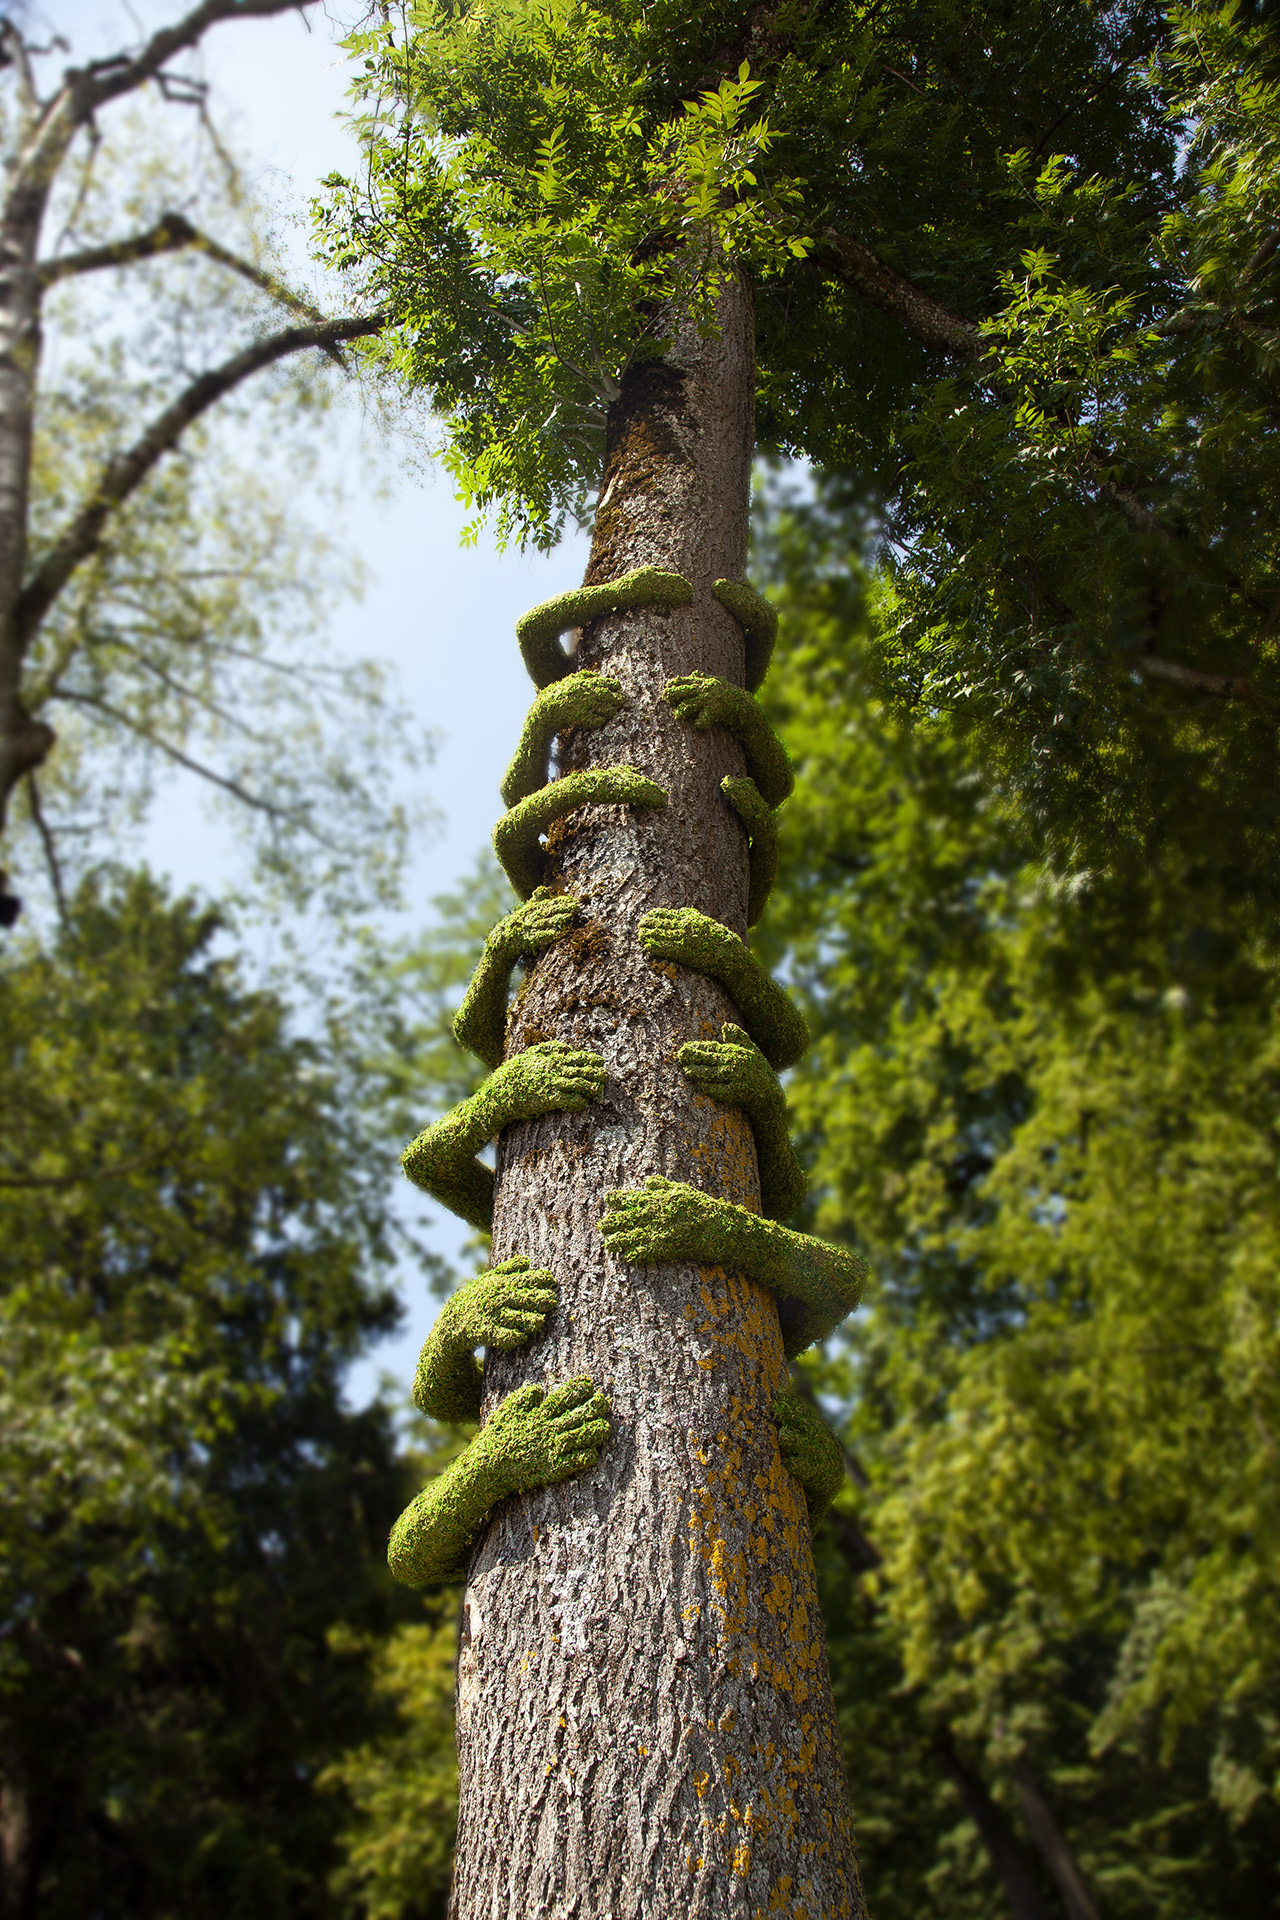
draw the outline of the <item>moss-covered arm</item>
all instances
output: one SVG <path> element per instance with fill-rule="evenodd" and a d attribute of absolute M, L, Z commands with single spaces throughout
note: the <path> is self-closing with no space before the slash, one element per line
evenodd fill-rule
<path fill-rule="evenodd" d="M 594 731 L 609 722 L 627 703 L 619 682 L 588 669 L 572 673 L 539 693 L 527 715 L 518 746 L 503 778 L 500 791 L 505 805 L 510 808 L 547 784 L 552 742 L 557 735 L 574 728 Z"/>
<path fill-rule="evenodd" d="M 667 797 L 665 790 L 629 766 L 571 772 L 534 793 L 501 816 L 492 836 L 495 851 L 515 891 L 526 900 L 546 876 L 547 855 L 540 844 L 540 835 L 559 819 L 586 804 L 614 804 L 656 807 L 666 805 Z"/>
<path fill-rule="evenodd" d="M 545 1041 L 530 1047 L 498 1067 L 473 1097 L 460 1103 L 410 1143 L 402 1157 L 403 1170 L 412 1181 L 472 1225 L 487 1231 L 492 1223 L 494 1174 L 474 1156 L 507 1125 L 554 1111 L 580 1112 L 601 1096 L 605 1082 L 605 1066 L 599 1054 L 577 1050 L 560 1041 Z"/>
<path fill-rule="evenodd" d="M 539 887 L 529 900 L 498 922 L 486 940 L 482 955 L 453 1023 L 453 1034 L 459 1045 L 474 1053 L 493 1069 L 501 1064 L 505 1049 L 508 991 L 512 970 L 521 957 L 542 952 L 566 936 L 571 929 L 579 906 L 574 897 Z"/>
<path fill-rule="evenodd" d="M 794 774 L 785 749 L 752 695 L 726 681 L 699 672 L 668 681 L 663 694 L 679 720 L 703 732 L 720 725 L 742 746 L 749 775 L 769 807 L 776 808 L 790 796 L 794 787 Z"/>
<path fill-rule="evenodd" d="M 807 1181 L 792 1148 L 788 1134 L 786 1097 L 774 1071 L 744 1030 L 728 1023 L 722 1027 L 720 1041 L 699 1041 L 683 1044 L 677 1055 L 681 1068 L 700 1090 L 716 1101 L 742 1109 L 749 1119 L 755 1140 L 763 1213 L 776 1220 L 786 1219 L 801 1205 L 807 1190 Z"/>
<path fill-rule="evenodd" d="M 749 927 L 756 925 L 762 916 L 777 875 L 778 849 L 776 821 L 752 779 L 726 777 L 721 783 L 721 792 L 742 821 L 749 838 L 749 884 L 747 922 Z"/>
<path fill-rule="evenodd" d="M 652 1266 L 675 1262 L 719 1267 L 743 1275 L 768 1289 L 777 1297 L 785 1352 L 789 1358 L 830 1333 L 860 1301 L 865 1277 L 864 1264 L 848 1251 L 794 1231 L 691 1186 L 653 1176 L 640 1189 L 609 1191 L 600 1230 L 611 1255 L 629 1264 Z"/>
<path fill-rule="evenodd" d="M 535 685 L 541 690 L 574 672 L 574 663 L 559 645 L 559 635 L 607 613 L 640 608 L 676 608 L 692 604 L 693 586 L 679 574 L 661 569 L 646 568 L 634 570 L 612 581 L 571 590 L 535 607 L 518 621 L 516 631 L 524 663 Z"/>
<path fill-rule="evenodd" d="M 756 693 L 766 677 L 777 636 L 778 616 L 776 610 L 746 583 L 741 581 L 717 580 L 712 587 L 716 597 L 737 620 L 743 629 L 745 646 L 745 682 L 748 692 Z"/>
<path fill-rule="evenodd" d="M 557 1300 L 556 1280 L 548 1269 L 533 1269 L 525 1257 L 514 1257 L 475 1276 L 446 1301 L 420 1352 L 411 1395 L 416 1406 L 431 1418 L 455 1424 L 479 1418 L 483 1375 L 475 1354 L 477 1348 L 508 1352 L 539 1333 Z"/>
<path fill-rule="evenodd" d="M 831 1506 L 844 1481 L 844 1460 L 840 1443 L 813 1406 L 794 1394 L 782 1393 L 775 1399 L 773 1407 L 782 1462 L 804 1488 L 811 1529 L 815 1529 Z"/>
<path fill-rule="evenodd" d="M 640 921 L 638 932 L 641 945 L 650 961 L 675 961 L 720 983 L 736 1003 L 746 1029 L 773 1068 L 780 1071 L 798 1062 L 810 1042 L 803 1018 L 740 938 L 722 924 L 693 908 L 665 908 L 653 910 Z"/>
<path fill-rule="evenodd" d="M 595 1465 L 610 1430 L 608 1397 L 596 1391 L 589 1375 L 567 1381 L 547 1394 L 538 1384 L 525 1385 L 502 1401 L 465 1451 L 429 1483 L 397 1520 L 390 1536 L 387 1564 L 399 1582 L 417 1587 L 441 1584 L 464 1577 L 468 1548 L 490 1508 L 503 1497 L 561 1481 Z"/>

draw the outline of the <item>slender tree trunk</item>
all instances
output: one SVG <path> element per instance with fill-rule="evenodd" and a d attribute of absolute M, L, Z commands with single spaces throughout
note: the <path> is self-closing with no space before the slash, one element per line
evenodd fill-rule
<path fill-rule="evenodd" d="M 1014 1779 L 1020 1805 L 1029 1830 L 1053 1877 L 1070 1920 L 1100 1920 L 1099 1912 L 1076 1858 L 1029 1766 L 1024 1761 L 1015 1768 Z"/>
<path fill-rule="evenodd" d="M 936 1742 L 935 1750 L 942 1766 L 956 1787 L 966 1811 L 975 1824 L 1008 1900 L 1011 1920 L 1051 1920 L 1050 1911 L 1031 1874 L 1003 1809 L 994 1801 L 982 1782 L 964 1763 L 947 1737 Z"/>
<path fill-rule="evenodd" d="M 40 349 L 40 298 L 34 262 L 45 202 L 43 181 L 25 190 L 12 190 L 0 221 L 0 829 L 4 825 L 9 799 L 18 781 L 43 762 L 53 743 L 53 730 L 27 713 L 20 696 L 25 648 L 15 615 L 26 563 L 27 517 L 36 387 Z"/>
<path fill-rule="evenodd" d="M 498 1151 L 495 1257 L 522 1253 L 556 1272 L 561 1303 L 544 1340 L 487 1366 L 486 1409 L 528 1378 L 550 1383 L 587 1371 L 612 1395 L 614 1431 L 597 1471 L 499 1508 L 472 1560 L 459 1657 L 460 1828 L 454 1911 L 458 1920 L 526 1913 L 587 1920 L 772 1914 L 862 1920 L 863 1910 L 802 1491 L 780 1464 L 770 1401 L 787 1376 L 773 1298 L 714 1268 L 625 1268 L 609 1260 L 597 1228 L 607 1191 L 659 1173 L 754 1207 L 759 1198 L 753 1139 L 743 1116 L 695 1094 L 672 1057 L 684 1039 L 715 1035 L 735 1009 L 716 985 L 681 968 L 648 966 L 636 941 L 637 920 L 655 906 L 694 906 L 744 933 L 748 868 L 745 835 L 718 790 L 722 776 L 743 772 L 738 748 L 720 731 L 702 735 L 677 723 L 661 696 L 668 678 L 698 669 L 743 683 L 742 632 L 710 593 L 713 580 L 743 573 L 753 444 L 753 332 L 749 289 L 733 285 L 722 300 L 720 337 L 703 342 L 688 328 L 666 359 L 634 371 L 610 414 L 606 466 L 587 581 L 607 580 L 639 565 L 676 569 L 695 586 L 692 609 L 607 616 L 584 631 L 579 660 L 619 678 L 631 703 L 608 727 L 570 742 L 567 764 L 633 765 L 668 790 L 665 810 L 586 809 L 562 824 L 553 842 L 562 883 L 582 904 L 582 930 L 540 957 L 520 1002 L 508 1050 L 551 1036 L 602 1052 L 610 1075 L 604 1100 L 581 1116 L 556 1115 L 508 1129 Z"/>

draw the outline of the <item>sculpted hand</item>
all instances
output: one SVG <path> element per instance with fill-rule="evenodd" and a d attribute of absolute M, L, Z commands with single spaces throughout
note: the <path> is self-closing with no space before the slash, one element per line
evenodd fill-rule
<path fill-rule="evenodd" d="M 595 1465 L 610 1430 L 608 1397 L 595 1389 L 590 1375 L 573 1378 L 546 1394 L 541 1386 L 532 1383 L 511 1394 L 496 1408 L 472 1445 L 482 1452 L 495 1482 L 505 1494 L 515 1493 L 558 1482 Z"/>
<path fill-rule="evenodd" d="M 580 1112 L 600 1098 L 605 1086 L 606 1070 L 600 1054 L 577 1049 L 559 1040 L 534 1044 L 498 1068 L 485 1090 L 503 1116 L 501 1125 L 555 1111 Z"/>
<path fill-rule="evenodd" d="M 544 951 L 562 939 L 572 927 L 578 911 L 578 903 L 571 895 L 553 893 L 548 887 L 539 887 L 529 900 L 513 911 L 507 920 L 513 943 L 518 939 L 520 952 L 530 954 Z"/>
<path fill-rule="evenodd" d="M 743 700 L 751 698 L 725 680 L 698 672 L 669 680 L 664 689 L 664 696 L 678 719 L 700 731 L 708 731 L 714 724 L 730 726 L 739 714 Z"/>
<path fill-rule="evenodd" d="M 840 1443 L 813 1407 L 796 1395 L 783 1392 L 774 1399 L 773 1409 L 783 1463 L 805 1489 L 811 1525 L 815 1526 L 832 1503 L 844 1480 L 844 1459 Z"/>
<path fill-rule="evenodd" d="M 696 1188 L 651 1175 L 640 1189 L 612 1190 L 606 1193 L 606 1214 L 598 1225 L 610 1254 L 627 1264 L 648 1266 L 699 1258 L 702 1238 L 709 1224 L 714 1225 L 716 1202 Z"/>
<path fill-rule="evenodd" d="M 533 1269 L 525 1257 L 512 1258 L 482 1273 L 447 1300 L 436 1322 L 440 1338 L 470 1352 L 480 1348 L 508 1352 L 542 1331 L 547 1315 L 556 1307 L 558 1295 L 554 1276 L 548 1269 Z"/>
<path fill-rule="evenodd" d="M 720 1041 L 693 1041 L 680 1047 L 677 1057 L 682 1070 L 705 1094 L 721 1103 L 746 1109 L 749 1113 L 768 1108 L 778 1097 L 778 1082 L 763 1055 L 741 1027 L 725 1023 Z"/>
<path fill-rule="evenodd" d="M 593 730 L 605 725 L 628 703 L 620 682 L 590 670 L 582 670 L 546 689 L 538 697 L 538 704 L 557 734 L 575 727 Z"/>
<path fill-rule="evenodd" d="M 736 939 L 729 929 L 693 908 L 656 908 L 642 917 L 637 930 L 641 948 L 649 958 L 678 961 L 701 973 L 711 973 L 714 961 L 727 943 Z"/>

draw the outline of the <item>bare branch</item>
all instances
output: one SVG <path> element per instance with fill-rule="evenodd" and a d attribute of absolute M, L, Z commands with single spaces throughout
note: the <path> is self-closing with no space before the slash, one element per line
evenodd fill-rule
<path fill-rule="evenodd" d="M 60 863 L 58 859 L 53 836 L 43 811 L 35 771 L 28 776 L 27 796 L 31 814 L 41 840 L 60 919 L 64 926 L 68 923 L 68 910 Z"/>
<path fill-rule="evenodd" d="M 1247 283 L 1275 254 L 1280 247 L 1280 228 L 1276 228 L 1266 237 L 1245 266 L 1241 276 L 1241 285 Z"/>
<path fill-rule="evenodd" d="M 64 700 L 97 711 L 147 742 L 184 769 L 222 789 L 244 804 L 276 821 L 301 825 L 320 843 L 333 848 L 333 843 L 317 832 L 297 811 L 281 807 L 189 756 L 171 742 L 130 715 L 97 696 L 65 690 L 59 697 Z"/>
<path fill-rule="evenodd" d="M 1162 680 L 1180 686 L 1189 691 L 1209 694 L 1220 698 L 1244 700 L 1256 706 L 1270 717 L 1280 719 L 1280 704 L 1257 691 L 1249 680 L 1240 676 L 1220 675 L 1193 668 L 1149 654 L 1139 655 L 1133 665 L 1143 677 Z"/>
<path fill-rule="evenodd" d="M 205 0 L 179 21 L 154 33 L 136 56 L 118 55 L 69 72 L 66 79 L 74 94 L 77 121 L 81 121 L 104 104 L 130 92 L 150 79 L 158 79 L 169 60 L 197 44 L 209 28 L 225 20 L 274 16 L 287 11 L 302 10 L 308 0 Z"/>
<path fill-rule="evenodd" d="M 187 249 L 201 252 L 245 279 L 284 305 L 317 323 L 324 317 L 314 305 L 295 293 L 270 273 L 235 254 L 195 227 L 181 213 L 169 212 L 162 215 L 153 228 L 127 238 L 40 263 L 36 274 L 42 290 L 71 277 L 126 265 L 169 252 Z"/>
<path fill-rule="evenodd" d="M 862 243 L 828 228 L 819 236 L 825 261 L 835 263 L 840 277 L 851 282 L 865 299 L 895 319 L 924 344 L 975 365 L 986 357 L 977 326 L 952 312 L 883 261 Z"/>
<path fill-rule="evenodd" d="M 99 548 L 110 515 L 126 502 L 192 423 L 253 374 L 297 352 L 313 348 L 324 349 L 378 332 L 383 324 L 382 314 L 343 317 L 287 329 L 257 342 L 193 381 L 181 395 L 161 412 L 130 449 L 110 462 L 93 497 L 83 506 L 51 548 L 20 595 L 14 613 L 20 645 L 25 648 L 76 567 Z"/>

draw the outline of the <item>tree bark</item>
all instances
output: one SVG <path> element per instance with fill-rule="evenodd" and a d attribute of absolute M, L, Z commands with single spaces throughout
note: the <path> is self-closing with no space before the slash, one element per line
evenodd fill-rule
<path fill-rule="evenodd" d="M 754 1145 L 745 1117 L 696 1093 L 673 1059 L 682 1041 L 715 1035 L 736 1010 L 718 986 L 681 968 L 646 964 L 635 934 L 640 916 L 658 906 L 693 906 L 745 934 L 748 868 L 745 833 L 718 790 L 722 777 L 744 771 L 739 748 L 720 730 L 700 734 L 679 724 L 661 696 L 668 678 L 699 670 L 744 683 L 742 630 L 711 594 L 714 579 L 740 577 L 745 563 L 753 432 L 753 324 L 749 289 L 734 283 L 722 298 L 717 339 L 684 329 L 666 358 L 632 371 L 609 415 L 606 461 L 587 584 L 647 565 L 680 571 L 696 590 L 688 611 L 611 614 L 584 630 L 578 660 L 619 678 L 631 702 L 608 726 L 566 743 L 565 766 L 633 765 L 667 789 L 665 809 L 585 808 L 552 831 L 557 875 L 581 903 L 580 930 L 537 959 L 509 1029 L 508 1053 L 550 1036 L 601 1052 L 610 1075 L 604 1099 L 581 1116 L 554 1115 L 508 1129 L 498 1144 L 494 1258 L 523 1254 L 556 1273 L 561 1301 L 542 1341 L 487 1364 L 485 1411 L 529 1378 L 549 1384 L 587 1372 L 612 1395 L 613 1434 L 596 1471 L 497 1508 L 471 1560 L 458 1663 L 460 1824 L 453 1913 L 460 1920 L 525 1912 L 587 1920 L 771 1914 L 863 1918 L 847 1793 L 823 1641 L 804 1494 L 781 1465 L 770 1403 L 787 1376 L 774 1299 L 753 1284 L 717 1269 L 620 1267 L 607 1256 L 598 1229 L 606 1191 L 661 1174 L 756 1208 L 759 1194 Z"/>
<path fill-rule="evenodd" d="M 1100 1920 L 1099 1912 L 1075 1856 L 1031 1770 L 1024 1761 L 1015 1767 L 1014 1778 L 1020 1805 L 1029 1830 L 1054 1879 L 1070 1920 Z"/>

